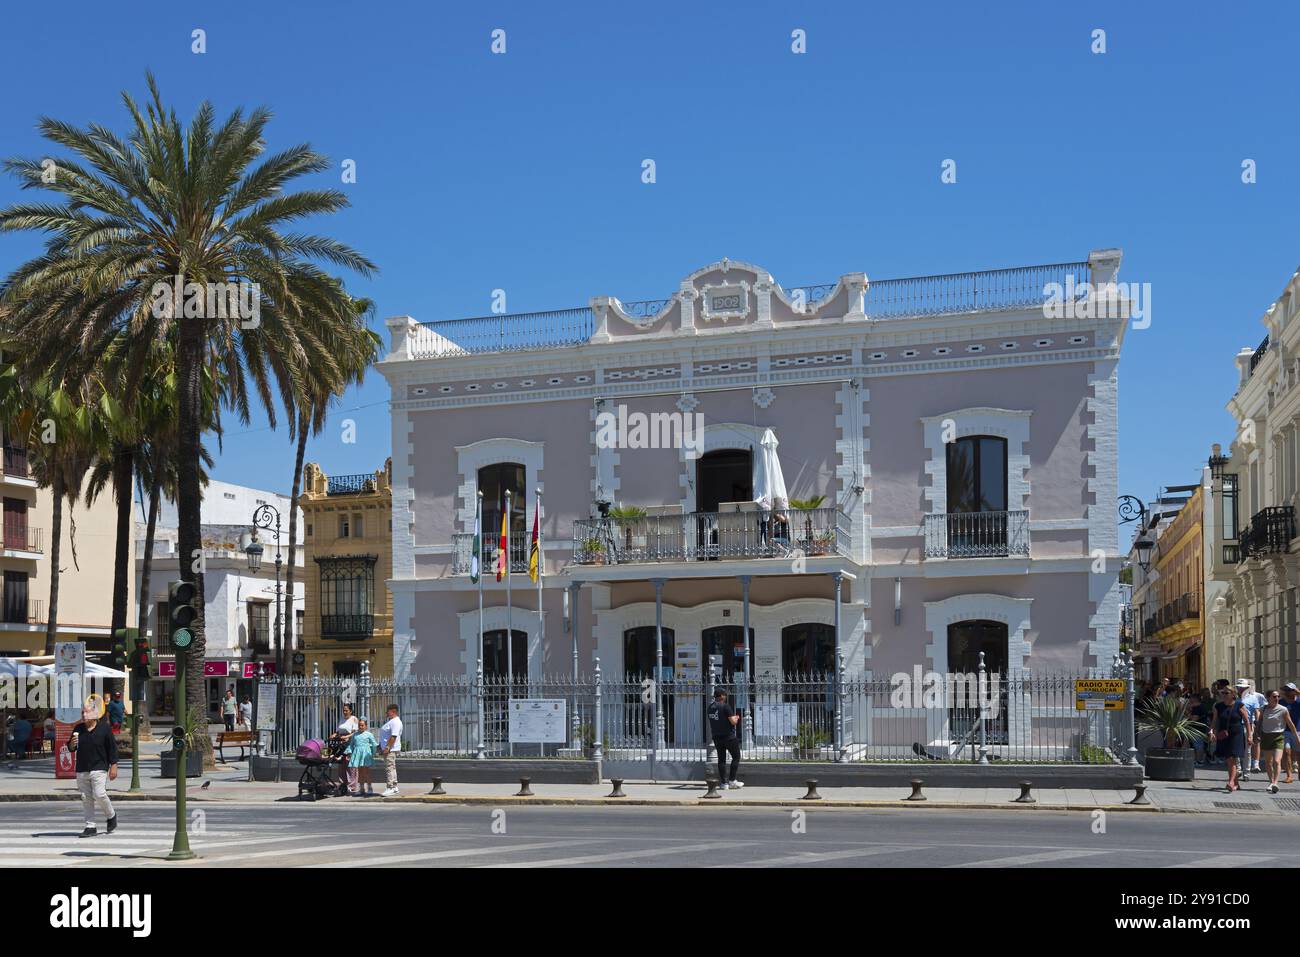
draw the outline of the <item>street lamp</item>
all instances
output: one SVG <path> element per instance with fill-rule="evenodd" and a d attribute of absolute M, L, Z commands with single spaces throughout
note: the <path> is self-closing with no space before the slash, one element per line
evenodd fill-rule
<path fill-rule="evenodd" d="M 275 736 L 283 736 L 283 677 L 285 673 L 285 664 L 282 634 L 281 603 L 281 579 L 282 557 L 280 545 L 281 518 L 278 509 L 269 504 L 262 504 L 254 512 L 252 522 L 252 534 L 244 549 L 250 571 L 255 573 L 260 570 L 263 547 L 258 540 L 257 530 L 274 528 L 275 540 L 275 599 L 276 607 L 274 629 L 276 649 L 276 673 L 280 684 L 276 696 L 276 721 L 272 739 L 274 746 Z M 277 783 L 281 778 L 281 757 L 282 747 L 276 747 L 277 765 Z"/>
<path fill-rule="evenodd" d="M 1211 477 L 1213 481 L 1219 481 L 1223 479 L 1230 456 L 1221 455 L 1221 447 L 1218 443 L 1212 444 L 1212 454 L 1208 460 L 1208 464 L 1211 471 Z"/>
<path fill-rule="evenodd" d="M 1155 543 L 1149 536 L 1146 527 L 1148 511 L 1146 504 L 1140 499 L 1131 495 L 1121 495 L 1118 500 L 1119 525 L 1138 520 L 1139 531 L 1133 542 L 1139 565 L 1144 571 L 1148 569 L 1150 556 Z"/>

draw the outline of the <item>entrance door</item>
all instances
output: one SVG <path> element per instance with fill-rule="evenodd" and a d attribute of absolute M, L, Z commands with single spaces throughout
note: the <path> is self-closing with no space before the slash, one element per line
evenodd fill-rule
<path fill-rule="evenodd" d="M 970 738 L 968 744 L 977 743 L 977 723 L 980 716 L 976 685 L 981 651 L 990 681 L 996 680 L 999 698 L 994 714 L 988 717 L 985 728 L 986 740 L 990 743 L 1007 743 L 1006 722 L 1008 653 L 1008 628 L 1005 623 L 983 620 L 969 620 L 948 625 L 948 672 L 967 679 L 960 685 L 953 681 L 954 699 L 949 701 L 950 736 L 955 740 Z M 968 694 L 959 694 L 961 688 L 970 689 Z"/>
<path fill-rule="evenodd" d="M 744 631 L 743 626 L 728 625 L 709 628 L 702 631 L 703 655 L 702 667 L 707 668 L 712 660 L 711 656 L 718 655 L 722 657 L 722 678 L 725 683 L 733 682 L 737 673 L 741 671 L 745 648 Z M 746 672 L 752 682 L 754 676 L 754 663 L 751 656 Z M 754 629 L 750 628 L 750 648 L 754 643 Z"/>
<path fill-rule="evenodd" d="M 696 507 L 697 513 L 696 522 L 696 557 L 700 559 L 716 559 L 720 557 L 719 522 L 717 514 L 720 504 L 730 502 L 749 502 L 753 500 L 752 472 L 752 451 L 740 449 L 723 449 L 703 454 L 697 462 L 696 473 Z"/>
<path fill-rule="evenodd" d="M 626 746 L 649 748 L 654 741 L 656 730 L 655 706 L 643 702 L 641 681 L 655 677 L 655 668 L 658 655 L 656 629 L 653 625 L 627 629 L 624 633 L 624 696 L 623 707 L 615 719 L 623 721 L 623 726 L 610 740 L 620 737 L 627 742 Z M 658 677 L 658 705 L 664 717 L 666 743 L 673 743 L 675 732 L 675 696 L 672 683 L 673 666 L 675 661 L 675 631 L 665 627 L 662 631 L 662 672 Z"/>
<path fill-rule="evenodd" d="M 28 531 L 27 518 L 28 504 L 25 500 L 5 497 L 3 501 L 3 528 L 4 544 L 5 548 L 24 550 L 28 548 Z"/>

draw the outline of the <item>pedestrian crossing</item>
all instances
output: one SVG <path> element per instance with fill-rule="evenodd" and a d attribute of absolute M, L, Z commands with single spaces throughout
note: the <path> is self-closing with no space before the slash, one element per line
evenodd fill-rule
<path fill-rule="evenodd" d="M 831 867 L 955 867 L 959 868 L 1124 867 L 1184 867 L 1204 865 L 1201 852 L 1164 852 L 1156 859 L 1150 848 L 1129 846 L 1126 842 L 1079 840 L 967 843 L 912 836 L 834 840 L 794 836 L 786 827 L 770 828 L 758 817 L 729 823 L 704 836 L 685 836 L 649 823 L 625 827 L 610 817 L 597 826 L 568 826 L 545 817 L 513 818 L 509 833 L 494 833 L 487 813 L 442 814 L 437 812 L 321 815 L 309 807 L 240 807 L 201 808 L 192 814 L 187 839 L 197 859 L 165 866 L 361 868 L 406 867 L 544 868 L 585 867 L 693 867 L 766 868 Z M 171 807 L 121 803 L 118 808 L 120 827 L 108 836 L 100 823 L 98 836 L 82 840 L 79 804 L 0 805 L 0 868 L 160 867 L 172 846 L 175 817 Z M 1254 851 L 1233 858 L 1238 866 L 1288 866 L 1287 857 Z"/>

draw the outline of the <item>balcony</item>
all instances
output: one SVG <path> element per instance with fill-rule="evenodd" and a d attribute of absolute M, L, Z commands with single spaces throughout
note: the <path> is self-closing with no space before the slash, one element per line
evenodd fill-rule
<path fill-rule="evenodd" d="M 47 620 L 44 601 L 39 599 L 28 599 L 24 605 L 21 601 L 11 602 L 7 595 L 0 608 L 0 623 L 9 624 L 40 625 L 46 624 Z"/>
<path fill-rule="evenodd" d="M 573 525 L 575 563 L 591 565 L 780 558 L 832 556 L 848 557 L 852 531 L 848 517 L 836 508 L 776 511 L 757 508 L 747 510 L 647 516 L 633 519 L 578 519 Z"/>
<path fill-rule="evenodd" d="M 5 553 L 15 552 L 33 555 L 39 555 L 44 553 L 43 540 L 43 529 L 14 524 L 4 526 L 3 533 L 3 546 Z M 26 557 L 22 555 L 6 555 L 6 557 Z"/>
<path fill-rule="evenodd" d="M 1144 619 L 1144 636 L 1153 637 L 1159 632 L 1189 620 L 1196 620 L 1200 618 L 1200 608 L 1198 596 L 1192 593 L 1186 593 L 1160 607 L 1154 615 Z"/>
<path fill-rule="evenodd" d="M 1254 514 L 1248 526 L 1242 529 L 1238 537 L 1239 555 L 1240 561 L 1272 555 L 1286 554 L 1289 550 L 1291 541 L 1296 535 L 1294 506 L 1269 506 Z"/>
<path fill-rule="evenodd" d="M 466 575 L 471 574 L 471 563 L 473 552 L 473 534 L 454 534 L 453 541 L 455 552 L 455 574 Z M 510 568 L 512 574 L 528 572 L 528 568 L 531 539 L 523 534 L 516 536 L 512 535 L 510 546 L 511 555 Z M 495 575 L 496 560 L 498 551 L 498 544 L 485 538 L 481 542 L 482 553 L 480 559 L 481 574 Z"/>
<path fill-rule="evenodd" d="M 373 634 L 374 615 L 365 614 L 322 614 L 320 619 L 321 625 L 321 638 L 325 640 L 362 640 L 370 638 Z"/>
<path fill-rule="evenodd" d="M 3 471 L 6 476 L 22 478 L 29 478 L 30 474 L 27 449 L 5 445 L 3 449 Z"/>
<path fill-rule="evenodd" d="M 891 320 L 988 311 L 1041 308 L 1047 300 L 1045 287 L 1078 288 L 1092 281 L 1091 266 L 1087 261 L 1029 266 L 962 273 L 878 280 L 867 283 L 861 306 L 870 320 Z M 590 306 L 539 312 L 505 314 L 421 323 L 411 329 L 408 342 L 409 356 L 414 359 L 444 359 L 471 355 L 523 352 L 577 346 L 589 342 L 597 327 L 597 317 Z M 673 299 L 619 302 L 624 313 L 640 319 L 653 317 L 673 306 Z M 801 292 L 805 305 L 811 307 L 832 297 L 839 283 L 824 283 L 790 288 L 783 293 Z"/>
<path fill-rule="evenodd" d="M 374 472 L 348 475 L 330 476 L 327 481 L 327 495 L 333 495 L 356 494 L 364 492 L 372 492 L 376 490 L 376 478 Z"/>
<path fill-rule="evenodd" d="M 1023 510 L 931 514 L 924 516 L 924 558 L 929 559 L 947 559 L 1005 557 L 1029 557 L 1028 510 Z"/>

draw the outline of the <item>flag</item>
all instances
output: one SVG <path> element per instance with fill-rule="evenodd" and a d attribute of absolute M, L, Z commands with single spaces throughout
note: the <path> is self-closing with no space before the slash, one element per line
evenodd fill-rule
<path fill-rule="evenodd" d="M 471 582 L 478 583 L 480 575 L 481 537 L 481 521 L 482 503 L 480 499 L 476 512 L 472 550 L 471 567 Z"/>
<path fill-rule="evenodd" d="M 508 522 L 509 518 L 508 511 L 503 511 L 498 546 L 496 574 L 496 580 L 500 581 L 509 574 L 509 566 L 507 538 L 508 534 Z"/>
<path fill-rule="evenodd" d="M 529 579 L 534 582 L 538 582 L 540 558 L 539 525 L 541 502 L 539 496 L 535 506 L 535 515 L 530 547 L 529 564 Z"/>

